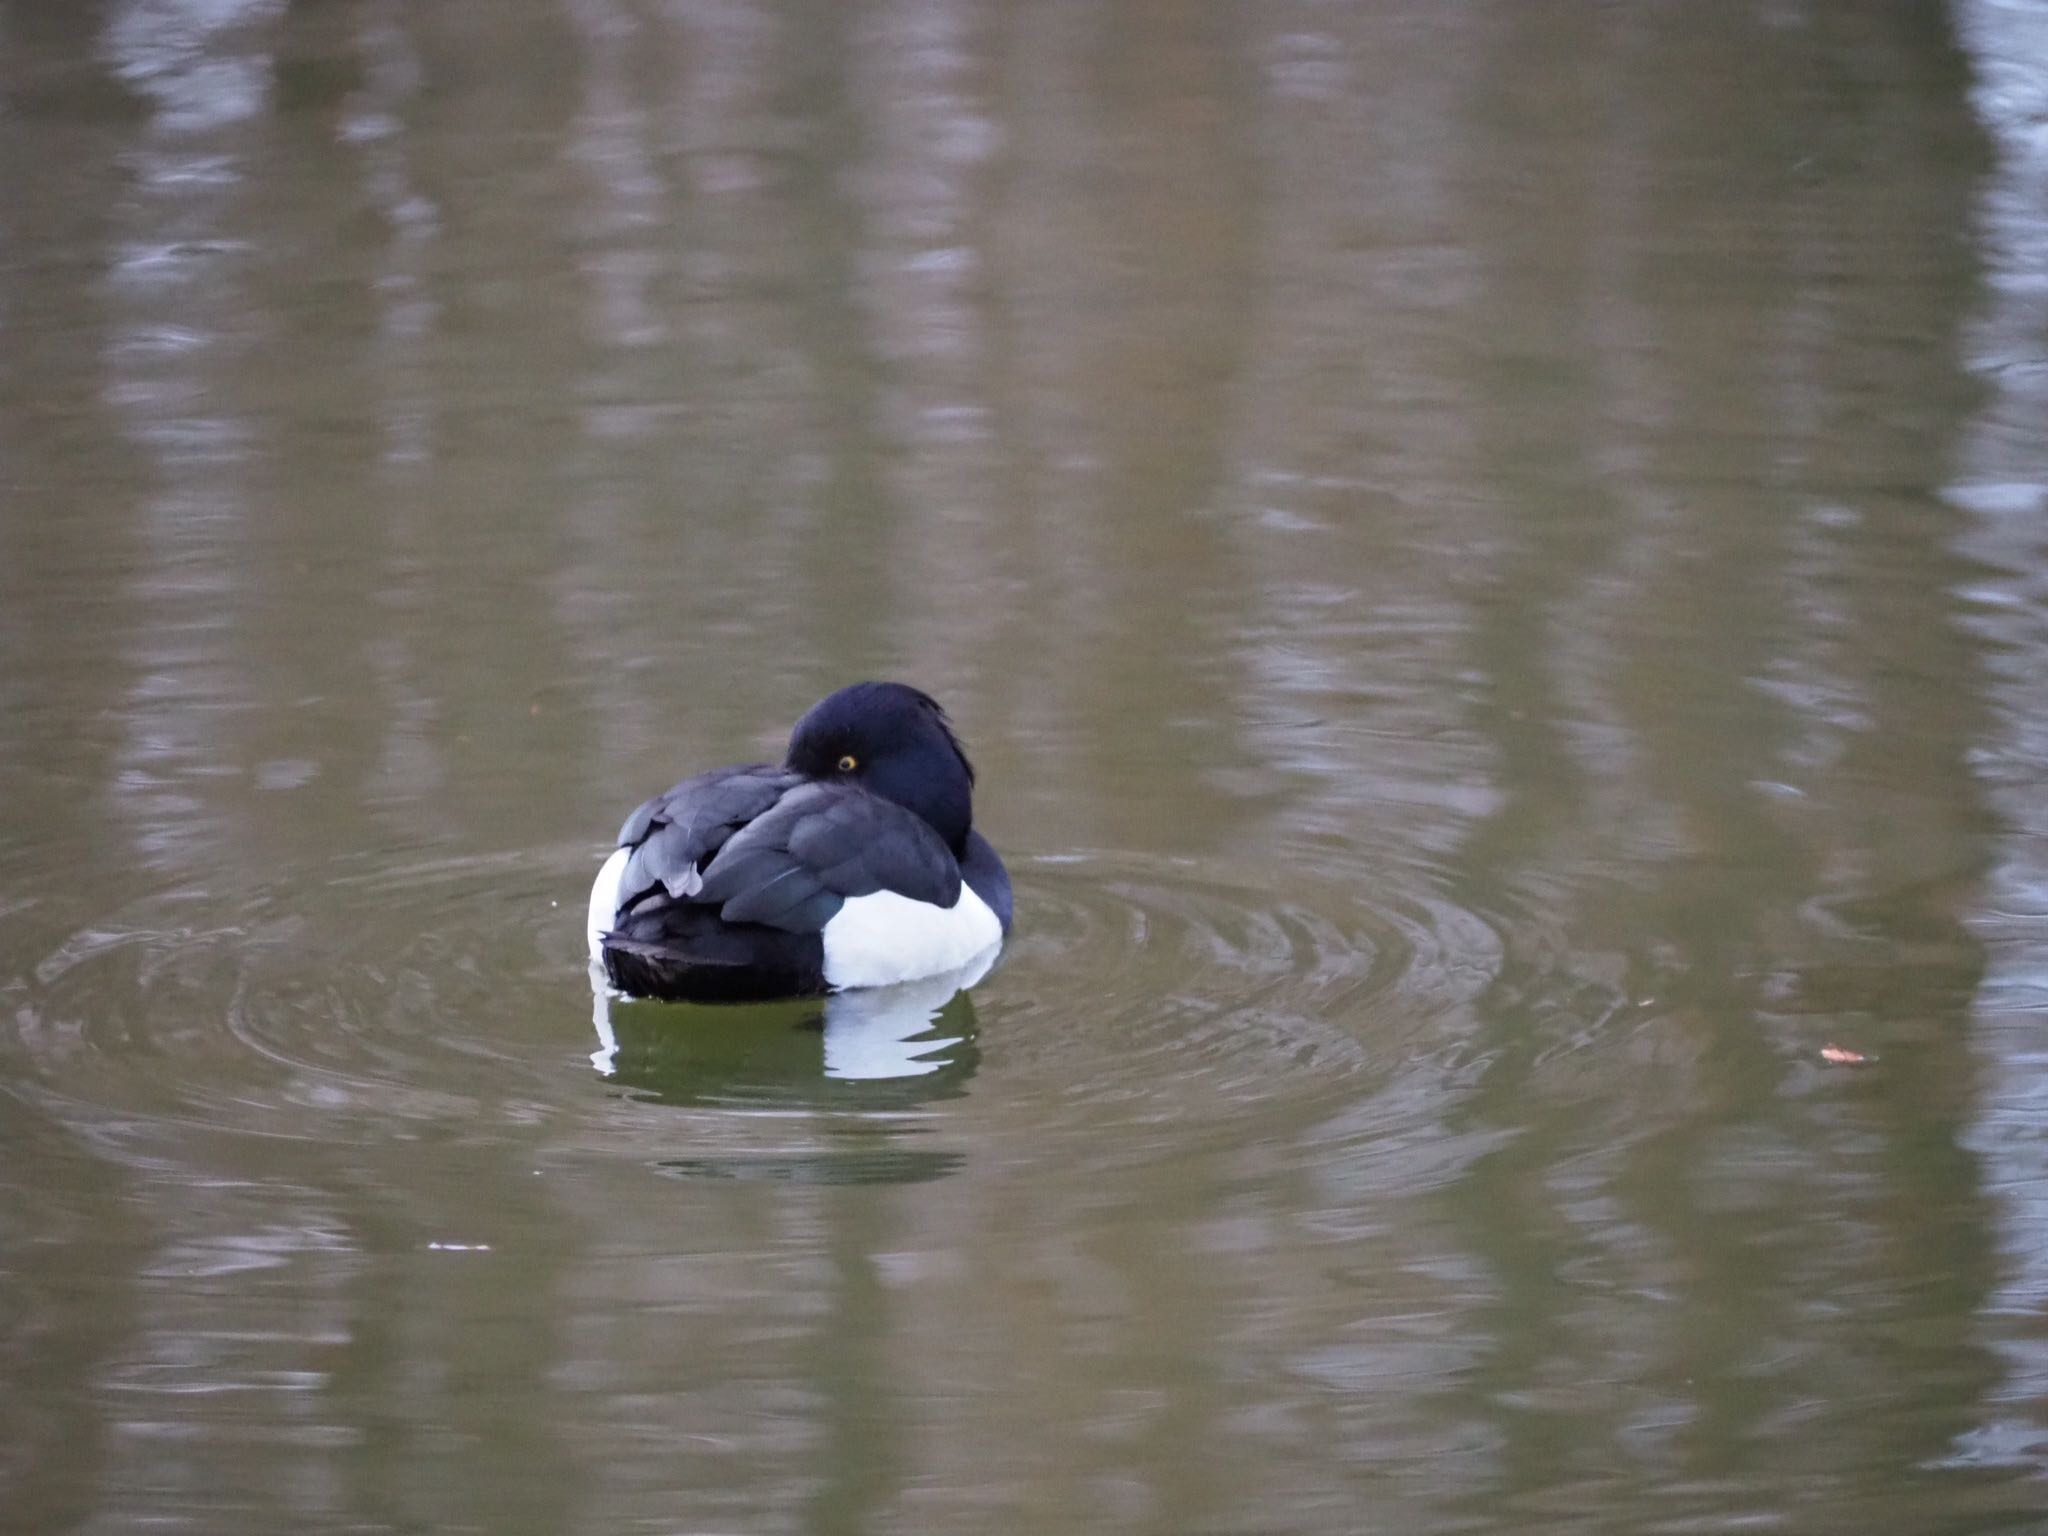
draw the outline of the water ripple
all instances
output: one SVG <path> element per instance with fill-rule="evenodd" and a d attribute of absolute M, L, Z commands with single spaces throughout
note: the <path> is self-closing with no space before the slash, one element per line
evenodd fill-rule
<path fill-rule="evenodd" d="M 1465 1066 L 1467 1004 L 1500 974 L 1507 949 L 1495 921 L 1451 903 L 1431 888 L 1425 871 L 1381 871 L 1370 886 L 1304 885 L 1294 870 L 1286 894 L 1262 888 L 1251 875 L 1186 860 L 1091 852 L 1030 862 L 1017 869 L 1021 911 L 1028 914 L 1002 970 L 977 999 L 989 1070 L 1028 1080 L 1035 1137 L 1083 1136 L 1112 1116 L 1135 1127 L 1122 1146 L 1134 1158 L 1186 1147 L 1189 1125 L 1213 1124 L 1221 1137 L 1243 1141 L 1248 1117 L 1311 1127 L 1344 1116 L 1353 1137 L 1392 1132 L 1417 1112 L 1416 1081 L 1446 1088 Z M 1172 1135 L 1140 1135 L 1142 1127 L 1171 1125 Z M 1359 1113 L 1360 1104 L 1379 1104 L 1383 1114 Z"/>
<path fill-rule="evenodd" d="M 590 1010 L 576 932 L 587 851 L 561 848 L 479 857 L 364 854 L 320 882 L 221 894 L 179 888 L 136 899 L 52 944 L 17 990 L 14 1041 L 28 1059 L 25 1089 L 90 1112 L 288 1138 L 419 1137 L 451 1127 L 548 1127 L 546 1139 L 570 1154 L 631 1153 L 671 1174 L 847 1179 L 902 1159 L 876 1152 L 881 1127 L 924 1135 L 947 1102 L 984 1096 L 990 1104 L 948 1125 L 999 1155 L 1094 1131 L 1109 1117 L 1133 1128 L 1119 1145 L 1135 1158 L 1183 1144 L 1188 1127 L 1281 1116 L 1306 1134 L 1352 1140 L 1404 1131 L 1471 1067 L 1467 1005 L 1511 965 L 1504 921 L 1445 899 L 1425 868 L 1380 870 L 1368 884 L 1304 884 L 1295 869 L 1284 895 L 1238 868 L 1112 851 L 1017 859 L 1020 926 L 996 974 L 970 995 L 906 995 L 900 1020 L 873 994 L 749 1010 L 600 1003 L 598 1073 L 590 1072 Z M 951 1167 L 956 1149 L 916 1149 L 920 1177 Z M 1542 966 L 1524 941 L 1515 975 Z"/>

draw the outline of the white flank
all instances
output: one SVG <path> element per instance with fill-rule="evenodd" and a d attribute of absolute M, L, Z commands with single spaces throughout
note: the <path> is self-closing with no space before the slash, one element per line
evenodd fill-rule
<path fill-rule="evenodd" d="M 619 886 L 629 855 L 629 849 L 617 848 L 599 870 L 591 892 L 587 920 L 587 939 L 591 958 L 595 962 L 600 961 L 600 936 L 613 927 L 616 920 Z"/>
<path fill-rule="evenodd" d="M 958 900 L 948 909 L 885 891 L 848 899 L 822 930 L 825 981 L 834 988 L 886 986 L 931 976 L 961 967 L 1001 941 L 1001 923 L 984 901 L 963 882 Z"/>

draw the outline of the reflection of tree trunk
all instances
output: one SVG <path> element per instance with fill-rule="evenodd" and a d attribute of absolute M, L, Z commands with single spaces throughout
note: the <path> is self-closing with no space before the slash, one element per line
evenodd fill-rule
<path fill-rule="evenodd" d="M 64 120 L 61 86 L 39 100 L 36 83 L 72 80 L 106 24 L 105 5 L 26 7 L 0 20 L 9 66 L 9 131 L 0 133 L 0 208 L 5 208 L 7 267 L 0 281 L 0 479 L 0 719 L 0 797 L 9 832 L 0 853 L 0 889 L 8 906 L 0 981 L 13 992 L 0 1042 L 0 1314 L 0 1511 L 24 1531 L 82 1528 L 108 1505 L 108 1470 L 116 1455 L 109 1423 L 109 1377 L 138 1332 L 136 1277 L 148 1250 L 134 1181 L 95 1137 L 91 1117 L 31 1106 L 22 1036 L 72 1024 L 44 1017 L 19 984 L 35 963 L 94 917 L 102 893 L 128 872 L 132 850 L 100 834 L 107 809 L 92 787 L 113 781 L 122 735 L 110 705 L 130 682 L 112 593 L 81 608 L 83 578 L 123 559 L 149 466 L 122 442 L 105 371 L 105 339 L 115 327 L 105 286 L 77 280 L 100 253 L 118 248 L 120 204 L 141 105 L 112 79 L 81 87 L 97 109 Z M 51 175 L 51 131 L 13 132 L 23 112 L 61 123 L 62 175 Z M 70 458 L 91 468 L 82 475 L 55 476 L 44 467 Z M 52 885 L 51 864 L 66 868 L 69 881 Z"/>
<path fill-rule="evenodd" d="M 1583 1405 L 1565 1409 L 1559 1362 L 1578 1351 L 1566 1274 L 1584 1241 L 1548 1186 L 1581 1149 L 1582 1116 L 1548 1101 L 1543 1063 L 1558 1044 L 1533 1022 L 1555 1014 L 1587 1026 L 1570 978 L 1547 974 L 1557 957 L 1524 949 L 1547 932 L 1527 920 L 1570 884 L 1553 866 L 1586 835 L 1592 791 L 1572 747 L 1560 638 L 1574 622 L 1592 561 L 1622 538 L 1623 505 L 1604 479 L 1600 325 L 1604 280 L 1627 259 L 1612 248 L 1637 233 L 1613 223 L 1623 188 L 1605 185 L 1600 92 L 1607 75 L 1565 69 L 1531 70 L 1531 58 L 1601 57 L 1607 17 L 1558 29 L 1556 14 L 1528 15 L 1503 23 L 1489 42 L 1489 69 L 1471 87 L 1489 128 L 1484 161 L 1468 169 L 1472 205 L 1465 218 L 1484 277 L 1477 329 L 1491 344 L 1468 389 L 1488 480 L 1517 501 L 1502 520 L 1502 545 L 1469 611 L 1471 665 L 1480 678 L 1472 720 L 1494 747 L 1499 809 L 1475 825 L 1456 857 L 1454 893 L 1463 906 L 1493 915 L 1506 944 L 1499 977 L 1475 1005 L 1490 1066 L 1453 1122 L 1461 1127 L 1515 1127 L 1518 1133 L 1476 1160 L 1446 1199 L 1497 1290 L 1494 1304 L 1471 1317 L 1490 1345 L 1457 1395 L 1470 1413 L 1498 1425 L 1502 1479 L 1517 1492 L 1541 1487 L 1583 1452 Z M 1539 121 L 1570 124 L 1583 136 L 1584 153 L 1564 159 L 1517 152 L 1535 139 Z"/>
<path fill-rule="evenodd" d="M 1002 14 L 996 36 L 1011 77 L 990 87 L 1002 102 L 991 129 L 1002 148 L 987 198 L 965 211 L 969 248 L 991 266 L 969 313 L 978 324 L 974 398 L 1000 406 L 997 441 L 972 464 L 1002 488 L 986 519 L 1014 531 L 986 554 L 1024 568 L 1028 645 L 986 645 L 994 687 L 1015 686 L 1020 664 L 1070 702 L 1066 715 L 1095 790 L 1072 804 L 1077 815 L 1103 805 L 1114 822 L 1077 838 L 1145 843 L 1171 819 L 1171 841 L 1216 841 L 1233 806 L 1222 796 L 1200 817 L 1127 792 L 1134 761 L 1187 765 L 1228 757 L 1237 738 L 1228 632 L 1244 583 L 1222 534 L 1233 382 L 1242 366 L 1258 296 L 1254 253 L 1262 207 L 1241 61 L 1247 42 L 1216 12 L 1154 7 L 1115 13 Z"/>
<path fill-rule="evenodd" d="M 0 1503 L 12 1525 L 25 1532 L 82 1529 L 107 1503 L 108 1439 L 107 1400 L 109 1368 L 132 1346 L 136 1325 L 135 1273 L 147 1257 L 147 1243 L 131 1215 L 137 1208 L 134 1185 L 109 1161 L 82 1148 L 77 1137 L 11 1094 L 0 1105 L 0 1238 L 6 1258 L 0 1266 Z"/>
<path fill-rule="evenodd" d="M 0 705 L 18 726 L 0 730 L 0 758 L 11 830 L 17 838 L 76 838 L 81 860 L 73 900 L 124 864 L 126 853 L 84 835 L 105 811 L 78 788 L 108 782 L 121 725 L 109 706 L 130 675 L 120 652 L 120 602 L 103 592 L 81 613 L 80 590 L 92 573 L 120 567 L 133 534 L 134 506 L 145 493 L 152 467 L 122 438 L 105 356 L 117 319 L 106 283 L 83 281 L 121 246 L 123 201 L 140 105 L 114 80 L 99 78 L 86 88 L 97 110 L 61 123 L 64 175 L 49 175 L 48 134 L 0 133 L 0 207 L 5 207 L 6 272 L 0 280 L 0 471 L 6 477 L 0 532 Z M 73 79 L 104 21 L 102 4 L 82 4 L 12 10 L 4 20 L 5 46 L 23 82 Z M 53 944 L 83 912 L 15 914 L 9 921 L 30 927 L 47 917 Z M 10 97 L 9 112 L 58 113 L 61 90 L 42 102 L 25 91 Z M 97 714 L 67 720 L 82 699 L 103 706 Z M 89 466 L 74 477 L 53 473 L 53 464 Z"/>
<path fill-rule="evenodd" d="M 881 467 L 891 438 L 886 405 L 889 381 L 885 340 L 874 335 L 862 296 L 867 267 L 875 260 L 875 211 L 858 195 L 863 158 L 870 153 L 880 103 L 860 99 L 855 79 L 861 55 L 859 17 L 848 8 L 802 4 L 784 13 L 771 77 L 774 97 L 796 130 L 784 191 L 793 245 L 804 266 L 796 276 L 795 335 L 823 466 L 816 521 L 792 550 L 794 571 L 803 590 L 828 594 L 830 600 L 810 605 L 801 631 L 809 655 L 834 658 L 841 669 L 816 689 L 900 668 L 892 641 L 906 614 L 890 581 L 903 510 L 890 495 Z"/>
<path fill-rule="evenodd" d="M 2043 1003 L 2048 1000 L 2048 927 L 2044 927 L 2042 893 L 2048 890 L 2048 777 L 2041 722 L 2048 721 L 2048 598 L 2041 581 L 2048 564 L 2048 445 L 2043 439 L 2040 359 L 2048 327 L 2048 164 L 2042 153 L 2039 125 L 2048 120 L 2048 13 L 1973 0 L 1956 7 L 1959 28 L 1970 49 L 1978 103 L 2001 153 L 1997 171 L 1979 189 L 1975 235 L 1989 267 L 1966 348 L 1980 396 L 1963 439 L 1951 502 L 1968 514 L 1953 533 L 1956 554 L 1969 565 L 1959 593 L 1974 606 L 1961 623 L 1975 639 L 1991 710 L 1979 727 L 1971 762 L 2002 824 L 1972 930 L 1987 943 L 1987 968 L 1971 1014 L 1977 1074 L 1953 1084 L 1972 1100 L 1964 1143 L 1982 1164 L 1981 1180 L 1996 1218 L 1993 1287 L 1979 1309 L 1978 1339 L 1994 1351 L 2001 1373 L 1956 1447 L 1963 1458 L 2042 1471 L 2048 1414 L 2048 1153 L 2040 1131 L 2048 1087 L 2040 1046 Z"/>
<path fill-rule="evenodd" d="M 1969 276 L 1955 182 L 1934 163 L 1901 179 L 1901 158 L 1947 156 L 1967 135 L 1950 53 L 1926 48 L 1918 27 L 1857 18 L 1810 56 L 1765 48 L 1729 13 L 1700 14 L 1670 35 L 1630 22 L 1632 70 L 1599 75 L 1600 110 L 1531 102 L 1623 141 L 1590 157 L 1640 189 L 1633 198 L 1544 178 L 1554 160 L 1508 172 L 1492 259 L 1507 317 L 1559 316 L 1559 332 L 1532 342 L 1549 373 L 1503 372 L 1487 441 L 1545 444 L 1544 457 L 1501 465 L 1500 483 L 1528 486 L 1528 535 L 1476 623 L 1505 800 L 1462 851 L 1467 900 L 1514 888 L 1554 902 L 1595 847 L 1640 895 L 1627 903 L 1585 886 L 1573 897 L 1569 944 L 1582 964 L 1605 952 L 1629 955 L 1625 973 L 1696 1072 L 1675 1123 L 1632 1151 L 1595 1142 L 1571 1101 L 1546 1114 L 1543 1057 L 1560 1042 L 1529 1034 L 1535 997 L 1562 979 L 1518 979 L 1512 961 L 1485 1004 L 1496 1060 L 1470 1107 L 1482 1123 L 1522 1129 L 1510 1147 L 1477 1164 L 1454 1201 L 1501 1286 L 1495 1352 L 1475 1378 L 1475 1411 L 1500 1418 L 1513 1483 L 1535 1488 L 1569 1465 L 1583 1420 L 1490 1405 L 1543 1402 L 1547 1383 L 1630 1376 L 1682 1381 L 1695 1413 L 1685 1439 L 1699 1476 L 1729 1472 L 1800 1386 L 1762 1368 L 1797 1353 L 1815 1288 L 1869 1289 L 1928 1265 L 1981 1290 L 1974 1170 L 1952 1151 L 1963 1096 L 1940 1085 L 1966 1069 L 1952 1024 L 1967 1000 L 1973 946 L 1957 919 L 1957 882 L 1972 878 L 1982 817 L 1963 763 L 1981 706 L 1953 622 L 1954 571 L 1924 489 L 1939 483 L 1959 401 L 1952 342 Z M 1957 958 L 1870 1020 L 1915 1067 L 1874 1110 L 1886 1146 L 1922 1149 L 1894 1167 L 1844 1163 L 1824 1126 L 1782 1097 L 1787 1055 L 1821 1044 L 1770 1020 L 1776 978 L 1825 975 L 1851 903 L 1861 907 L 1855 952 L 1893 957 L 1912 944 Z M 1606 1186 L 1657 1241 L 1657 1273 L 1678 1276 L 1671 1365 L 1594 1365 L 1564 1273 L 1628 1264 L 1603 1226 L 1581 1233 L 1562 1193 L 1619 1156 Z M 1777 1250 L 1774 1235 L 1803 1210 L 1882 1232 L 1878 1272 L 1816 1277 L 1809 1254 Z M 1770 78 L 1840 58 L 1873 75 L 1871 100 L 1816 142 L 1798 91 Z M 1583 671 L 1590 620 L 1597 696 L 1623 729 L 1616 752 L 1568 751 L 1555 728 L 1573 723 L 1552 680 Z M 1509 36 L 1496 106 L 1510 130 L 1529 43 Z M 1930 401 L 1934 414 L 1908 433 L 1871 401 Z M 1627 575 L 1620 608 L 1587 554 L 1605 545 Z M 1949 1426 L 1931 1416 L 1926 1443 L 1872 1454 L 1938 1457 Z M 1810 204 L 1824 194 L 1835 248 L 1812 249 Z M 1743 1144 L 1768 1161 L 1770 1181 L 1731 1203 L 1730 1180 L 1756 1183 Z M 1713 113 L 1697 90 L 1757 104 L 1739 123 Z M 1949 679 L 1945 715 L 1928 715 L 1928 673 Z M 1697 290 L 1703 242 L 1726 296 Z M 1905 291 L 1937 305 L 1905 322 L 1891 308 Z M 1820 161 L 1809 175 L 1787 164 L 1788 142 Z M 1581 444 L 1581 465 L 1550 463 L 1558 442 Z M 1785 810 L 1782 788 L 1834 813 Z M 1858 520 L 1853 541 L 1826 532 L 1839 513 Z M 1544 238 L 1545 227 L 1579 232 L 1582 250 Z M 1600 379 L 1629 380 L 1627 396 L 1586 390 Z M 1931 879 L 1932 903 L 1911 896 L 1913 870 Z M 1606 307 L 1648 330 L 1591 322 Z M 1836 695 L 1858 699 L 1858 723 L 1831 705 Z M 1636 1136 L 1626 1115 L 1593 1134 Z M 1948 1386 L 1960 1407 L 1975 1372 Z M 1929 104 L 1902 123 L 1899 99 Z M 1901 353 L 1900 323 L 1923 332 Z"/>
<path fill-rule="evenodd" d="M 1109 619 L 1146 607 L 1152 593 L 1172 593 L 1175 619 L 1150 633 L 1122 624 L 1098 642 L 1088 714 L 1105 784 L 1125 774 L 1130 753 L 1188 765 L 1235 757 L 1236 711 L 1217 704 L 1241 691 L 1225 642 L 1244 585 L 1223 532 L 1234 381 L 1244 365 L 1256 306 L 1261 194 L 1241 76 L 1243 44 L 1222 10 L 1150 4 L 1104 14 L 1095 68 L 1118 86 L 1095 125 L 1093 178 L 1102 190 L 1090 212 L 1102 273 L 1115 274 L 1097 298 L 1120 316 L 1117 327 L 1072 336 L 1073 388 L 1105 442 L 1105 463 L 1093 482 L 1099 548 L 1116 582 L 1104 595 Z M 1198 847 L 1184 810 L 1145 798 L 1128 804 L 1118 836 Z M 1152 705 L 1135 715 L 1124 702 L 1142 692 Z"/>
<path fill-rule="evenodd" d="M 900 1348 L 880 1267 L 895 1246 L 890 1208 L 902 1195 L 884 1186 L 832 1199 L 819 1211 L 831 1268 L 827 1305 L 812 1340 L 816 1355 L 804 1364 L 820 1398 L 824 1444 L 818 1462 L 818 1482 L 805 1528 L 825 1536 L 853 1536 L 888 1528 L 907 1477 L 902 1445 L 905 1409 L 895 1389 L 898 1378 L 891 1345 Z"/>
<path fill-rule="evenodd" d="M 330 1414 L 353 1431 L 342 1464 L 351 1512 L 404 1530 L 469 1525 L 495 1532 L 561 1532 L 574 1529 L 591 1496 L 584 1457 L 570 1454 L 564 1425 L 536 1411 L 568 1364 L 572 1324 L 560 1233 L 566 1217 L 524 1156 L 493 1145 L 469 1178 L 445 1168 L 437 1189 L 420 1190 L 410 1155 L 370 1158 L 362 1185 L 342 1194 L 352 1251 L 343 1261 L 352 1274 L 339 1300 L 346 1342 L 332 1352 L 332 1376 L 322 1396 Z"/>

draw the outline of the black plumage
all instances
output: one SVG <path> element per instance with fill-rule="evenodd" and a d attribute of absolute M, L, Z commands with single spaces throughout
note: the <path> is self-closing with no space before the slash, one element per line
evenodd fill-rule
<path fill-rule="evenodd" d="M 957 860 L 930 826 L 908 810 L 852 784 L 828 781 L 799 783 L 727 841 L 705 869 L 698 900 L 722 904 L 727 920 L 760 922 L 794 932 L 820 931 L 846 898 L 888 890 L 917 901 L 950 908 L 958 898 L 962 879 Z"/>
<path fill-rule="evenodd" d="M 618 990 L 634 997 L 707 1002 L 745 1002 L 816 995 L 829 990 L 823 973 L 823 943 L 817 934 L 793 934 L 761 925 L 728 923 L 714 907 L 684 902 L 664 902 L 621 919 L 618 929 L 605 936 L 602 954 L 607 980 Z"/>
<path fill-rule="evenodd" d="M 725 845 L 733 833 L 773 807 L 783 795 L 804 781 L 801 774 L 786 768 L 757 764 L 711 771 L 686 780 L 639 806 L 622 824 L 617 846 L 632 850 L 619 884 L 619 907 L 622 914 L 659 888 L 676 900 L 695 892 L 704 864 Z"/>

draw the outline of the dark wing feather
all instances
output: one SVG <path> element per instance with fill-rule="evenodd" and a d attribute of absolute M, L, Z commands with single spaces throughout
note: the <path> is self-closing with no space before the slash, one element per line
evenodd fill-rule
<path fill-rule="evenodd" d="M 738 830 L 762 815 L 802 780 L 790 770 L 761 764 L 717 770 L 688 779 L 637 808 L 622 826 L 618 845 L 632 850 L 619 885 L 618 915 L 623 915 L 658 889 L 674 900 L 693 895 L 701 870 Z"/>
<path fill-rule="evenodd" d="M 720 904 L 726 921 L 759 923 L 788 932 L 807 933 L 821 930 L 846 899 L 886 890 L 948 908 L 958 899 L 962 877 L 956 859 L 929 824 L 905 808 L 849 784 L 812 781 L 799 784 L 726 841 L 704 869 L 696 901 Z"/>
<path fill-rule="evenodd" d="M 665 900 L 648 904 L 622 919 L 622 929 L 606 935 L 602 958 L 611 984 L 633 996 L 700 1001 L 746 1001 L 813 994 L 826 991 L 822 968 L 822 945 L 815 934 L 794 934 L 757 926 L 728 925 L 713 907 Z"/>

